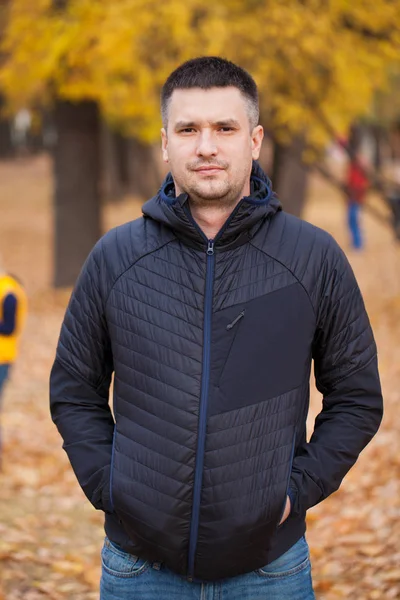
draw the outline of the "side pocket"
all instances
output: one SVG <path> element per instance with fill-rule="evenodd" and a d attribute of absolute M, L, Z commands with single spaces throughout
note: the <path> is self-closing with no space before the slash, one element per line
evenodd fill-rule
<path fill-rule="evenodd" d="M 151 567 L 149 562 L 134 555 L 129 554 L 121 549 L 106 538 L 101 554 L 103 573 L 118 578 L 131 578 L 136 577 L 146 572 Z"/>
<path fill-rule="evenodd" d="M 113 478 L 114 456 L 115 449 L 116 435 L 116 426 L 115 424 L 113 433 L 112 452 L 110 470 L 109 486 L 110 490 L 109 492 L 110 504 L 112 512 L 114 512 L 113 491 Z"/>
<path fill-rule="evenodd" d="M 283 516 L 285 510 L 289 487 L 293 461 L 294 459 L 295 444 L 296 436 L 296 431 L 294 431 L 292 443 L 292 447 L 291 452 L 288 472 L 286 488 L 285 489 L 285 497 L 284 497 L 282 509 L 277 524 L 277 528 L 279 528 L 284 525 L 287 519 L 280 526 L 280 522 Z M 290 517 L 290 513 L 289 512 L 288 518 Z"/>
<path fill-rule="evenodd" d="M 303 536 L 286 552 L 277 559 L 264 567 L 255 571 L 261 577 L 263 577 L 278 580 L 281 578 L 285 578 L 299 574 L 306 570 L 310 570 L 310 564 L 308 544 Z M 301 587 L 305 573 L 297 583 Z M 288 595 L 284 597 L 293 597 L 288 589 Z M 296 585 L 293 589 L 297 589 Z"/>

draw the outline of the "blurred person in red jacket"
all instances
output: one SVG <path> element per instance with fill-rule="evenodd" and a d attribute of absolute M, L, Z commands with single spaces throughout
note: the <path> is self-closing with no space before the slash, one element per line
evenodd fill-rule
<path fill-rule="evenodd" d="M 350 160 L 347 171 L 346 181 L 348 216 L 348 225 L 350 233 L 350 238 L 351 244 L 354 249 L 362 249 L 364 244 L 363 236 L 360 225 L 360 215 L 367 191 L 369 187 L 369 181 L 364 167 L 359 157 L 355 155 Z"/>

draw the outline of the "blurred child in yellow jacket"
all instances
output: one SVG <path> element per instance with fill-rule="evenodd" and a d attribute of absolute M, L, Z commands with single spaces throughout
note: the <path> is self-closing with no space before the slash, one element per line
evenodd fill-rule
<path fill-rule="evenodd" d="M 8 378 L 12 364 L 15 362 L 18 354 L 18 344 L 25 320 L 27 309 L 27 301 L 26 294 L 22 286 L 15 277 L 6 273 L 0 266 L 0 410 L 1 408 L 1 398 L 4 385 Z M 1 459 L 1 431 L 0 433 L 0 461 Z"/>

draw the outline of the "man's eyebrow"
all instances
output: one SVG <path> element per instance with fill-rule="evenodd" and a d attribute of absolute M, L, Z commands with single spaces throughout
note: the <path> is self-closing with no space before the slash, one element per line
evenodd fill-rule
<path fill-rule="evenodd" d="M 240 123 L 236 120 L 232 118 L 228 119 L 226 119 L 217 121 L 215 124 L 216 125 L 220 127 L 229 127 L 240 128 Z"/>
<path fill-rule="evenodd" d="M 232 118 L 220 120 L 211 123 L 212 126 L 223 127 L 229 127 L 240 128 L 240 123 L 236 120 Z M 195 121 L 178 121 L 175 125 L 175 130 L 199 126 Z"/>
<path fill-rule="evenodd" d="M 175 125 L 174 129 L 177 130 L 191 127 L 195 127 L 197 124 L 193 121 L 178 121 Z"/>

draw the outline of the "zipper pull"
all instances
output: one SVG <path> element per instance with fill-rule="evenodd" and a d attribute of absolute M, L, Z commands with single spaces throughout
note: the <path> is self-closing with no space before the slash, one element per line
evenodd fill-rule
<path fill-rule="evenodd" d="M 214 240 L 208 240 L 207 255 L 210 256 L 214 254 Z"/>
<path fill-rule="evenodd" d="M 231 330 L 241 318 L 243 318 L 245 314 L 245 310 L 243 310 L 231 323 L 226 326 L 227 331 L 228 330 Z"/>

